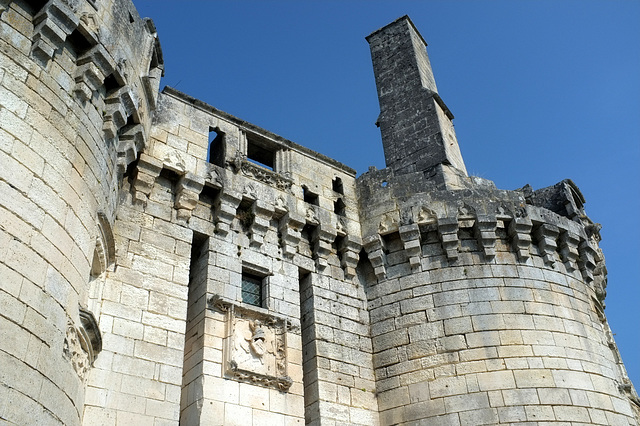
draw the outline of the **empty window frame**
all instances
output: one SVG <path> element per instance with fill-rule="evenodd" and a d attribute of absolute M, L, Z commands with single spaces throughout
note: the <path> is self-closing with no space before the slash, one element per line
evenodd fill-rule
<path fill-rule="evenodd" d="M 263 143 L 261 143 L 248 135 L 247 140 L 247 159 L 253 163 L 274 171 L 275 171 L 275 150 L 271 149 Z"/>
<path fill-rule="evenodd" d="M 319 205 L 319 202 L 318 195 L 310 191 L 306 186 L 302 186 L 303 192 L 303 198 L 306 203 L 314 205 Z"/>
<path fill-rule="evenodd" d="M 224 167 L 225 157 L 225 134 L 218 128 L 209 128 L 209 142 L 207 156 L 207 161 L 220 167 Z"/>

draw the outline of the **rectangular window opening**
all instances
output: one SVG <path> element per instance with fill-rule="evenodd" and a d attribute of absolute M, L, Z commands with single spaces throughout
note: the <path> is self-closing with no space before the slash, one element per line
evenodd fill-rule
<path fill-rule="evenodd" d="M 342 181 L 339 177 L 335 177 L 332 182 L 332 187 L 333 191 L 338 193 L 340 194 L 344 194 L 343 182 Z"/>
<path fill-rule="evenodd" d="M 306 186 L 302 186 L 303 192 L 303 198 L 306 203 L 314 205 L 319 205 L 319 200 L 318 195 L 310 191 Z"/>
<path fill-rule="evenodd" d="M 275 171 L 274 167 L 275 161 L 275 152 L 262 145 L 258 143 L 254 140 L 247 138 L 247 159 L 253 163 L 266 168 L 270 170 Z"/>
<path fill-rule="evenodd" d="M 263 287 L 264 281 L 264 277 L 259 276 L 249 272 L 243 271 L 242 276 L 242 287 L 241 291 L 242 297 L 242 302 L 253 306 L 264 307 L 264 291 Z"/>
<path fill-rule="evenodd" d="M 346 206 L 342 199 L 338 198 L 334 203 L 334 213 L 341 216 L 345 216 L 345 212 Z"/>
<path fill-rule="evenodd" d="M 213 128 L 209 127 L 209 140 L 207 156 L 207 161 L 220 167 L 224 167 L 225 157 L 225 134 L 218 128 Z"/>

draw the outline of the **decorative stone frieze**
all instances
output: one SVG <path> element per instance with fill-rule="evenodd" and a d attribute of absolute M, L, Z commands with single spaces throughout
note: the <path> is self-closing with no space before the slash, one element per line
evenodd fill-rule
<path fill-rule="evenodd" d="M 292 180 L 280 174 L 254 164 L 245 159 L 242 160 L 240 169 L 244 176 L 257 180 L 268 185 L 272 186 L 281 191 L 290 191 L 292 184 Z"/>

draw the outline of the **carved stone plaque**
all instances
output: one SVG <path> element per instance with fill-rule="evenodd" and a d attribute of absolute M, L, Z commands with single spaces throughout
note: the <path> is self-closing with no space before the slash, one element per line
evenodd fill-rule
<path fill-rule="evenodd" d="M 213 307 L 226 313 L 226 335 L 223 351 L 225 376 L 239 381 L 286 391 L 290 388 L 292 381 L 287 372 L 286 342 L 287 320 L 267 314 L 261 311 L 227 301 L 219 297 L 215 297 L 210 300 Z"/>

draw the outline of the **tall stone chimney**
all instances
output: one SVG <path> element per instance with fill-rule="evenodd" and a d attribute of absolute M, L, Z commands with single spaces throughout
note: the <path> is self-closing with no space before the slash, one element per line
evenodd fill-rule
<path fill-rule="evenodd" d="M 425 172 L 433 169 L 437 172 L 467 177 L 467 172 L 459 148 L 452 122 L 453 116 L 438 94 L 437 88 L 426 49 L 426 43 L 409 18 L 406 15 L 365 37 L 370 46 L 380 107 L 380 115 L 377 123 L 380 127 L 387 168 L 391 168 L 396 175 L 414 172 Z"/>

